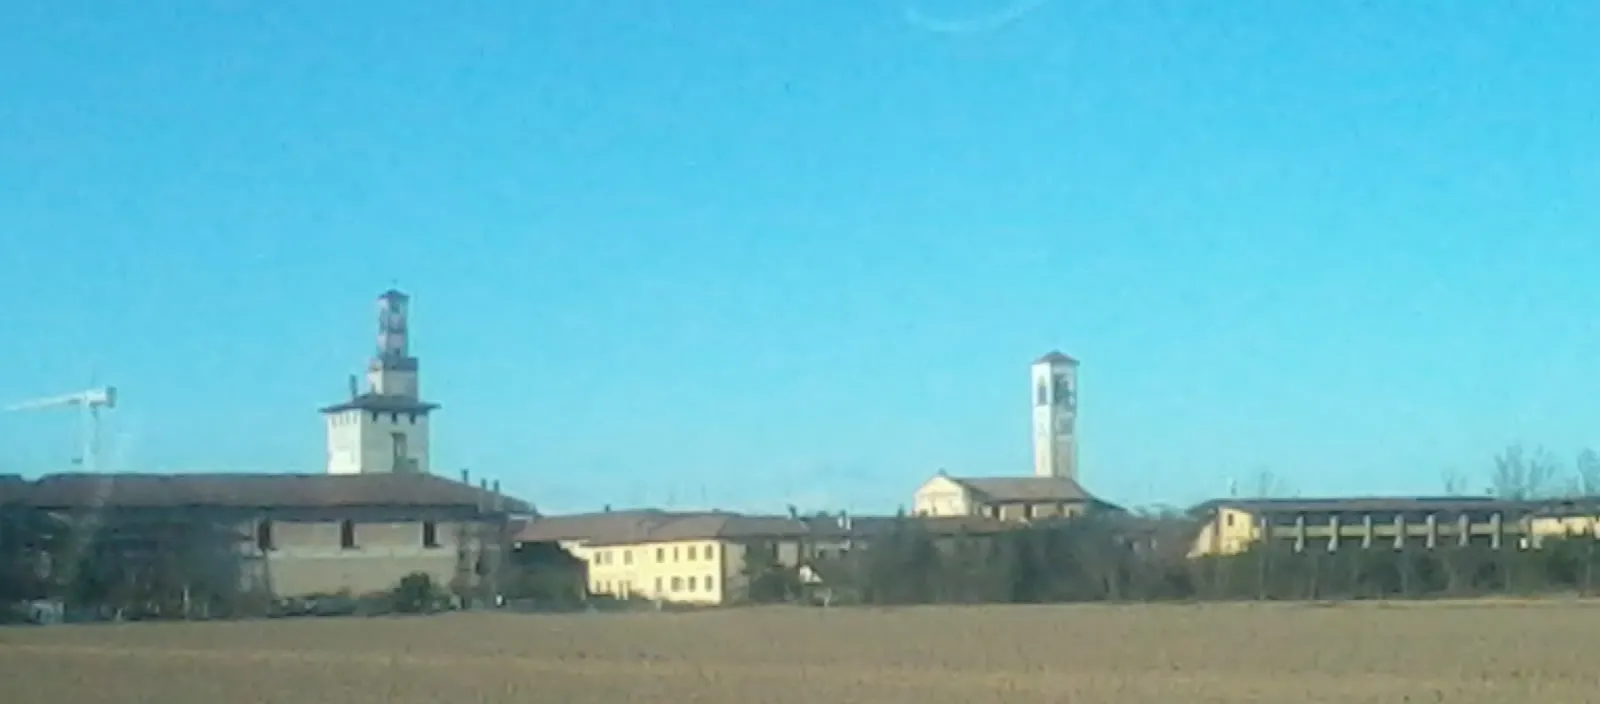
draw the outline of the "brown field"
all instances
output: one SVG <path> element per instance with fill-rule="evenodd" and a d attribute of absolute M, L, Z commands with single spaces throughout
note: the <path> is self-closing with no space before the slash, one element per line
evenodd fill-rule
<path fill-rule="evenodd" d="M 263 622 L 70 626 L 0 630 L 0 678 L 7 704 L 80 704 L 146 702 L 161 704 L 524 702 L 757 704 L 763 702 L 1296 702 L 1586 702 L 1600 699 L 1600 664 L 1593 658 L 1600 633 L 1600 603 L 1440 603 L 1436 604 L 983 607 L 882 610 L 764 609 L 709 612 L 554 616 L 471 614 L 409 619 L 335 619 Z"/>

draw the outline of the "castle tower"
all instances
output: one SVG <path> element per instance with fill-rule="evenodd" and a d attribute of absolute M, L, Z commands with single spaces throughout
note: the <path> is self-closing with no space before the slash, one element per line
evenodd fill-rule
<path fill-rule="evenodd" d="M 1057 351 L 1052 351 L 1032 364 L 1034 474 L 1040 477 L 1059 477 L 1078 480 L 1076 421 L 1078 393 L 1077 377 L 1078 361 Z"/>
<path fill-rule="evenodd" d="M 386 473 L 390 472 L 429 473 L 429 414 L 439 406 L 420 400 L 418 359 L 410 354 L 408 332 L 409 296 L 392 289 L 379 296 L 377 314 L 378 331 L 376 351 L 367 368 L 368 389 L 362 393 L 351 376 L 348 400 L 322 408 L 327 431 L 327 473 L 335 474 Z"/>

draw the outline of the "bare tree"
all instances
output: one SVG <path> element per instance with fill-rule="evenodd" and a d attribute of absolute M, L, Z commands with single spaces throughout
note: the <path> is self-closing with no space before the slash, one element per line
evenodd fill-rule
<path fill-rule="evenodd" d="M 1288 482 L 1266 469 L 1261 469 L 1257 474 L 1255 478 L 1254 494 L 1252 498 L 1283 498 L 1291 496 L 1293 492 Z"/>
<path fill-rule="evenodd" d="M 1441 474 L 1442 485 L 1444 494 L 1448 496 L 1460 496 L 1466 494 L 1466 482 L 1460 472 L 1454 469 L 1446 469 Z"/>
<path fill-rule="evenodd" d="M 1495 464 L 1491 479 L 1491 491 L 1496 497 L 1514 500 L 1523 500 L 1544 497 L 1557 488 L 1552 485 L 1559 473 L 1559 465 L 1549 453 L 1540 448 L 1527 453 L 1520 444 L 1510 446 L 1494 457 Z"/>
<path fill-rule="evenodd" d="M 1600 454 L 1591 449 L 1586 448 L 1577 455 L 1574 470 L 1576 482 L 1576 493 L 1584 497 L 1595 497 L 1600 496 Z"/>

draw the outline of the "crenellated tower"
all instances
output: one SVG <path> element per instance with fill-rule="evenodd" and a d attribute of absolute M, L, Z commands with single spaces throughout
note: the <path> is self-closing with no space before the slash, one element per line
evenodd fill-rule
<path fill-rule="evenodd" d="M 420 395 L 418 359 L 410 353 L 408 328 L 410 297 L 398 291 L 389 290 L 377 298 L 377 348 L 367 367 L 367 390 L 361 391 L 351 377 L 348 400 L 321 408 L 327 431 L 327 471 L 331 474 L 351 474 L 396 472 L 429 473 L 429 421 L 431 412 L 439 405 L 423 401 Z"/>

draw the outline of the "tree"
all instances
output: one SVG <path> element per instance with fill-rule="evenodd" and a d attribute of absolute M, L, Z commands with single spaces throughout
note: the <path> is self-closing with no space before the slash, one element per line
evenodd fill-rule
<path fill-rule="evenodd" d="M 1591 449 L 1585 449 L 1579 452 L 1574 466 L 1576 483 L 1577 494 L 1584 497 L 1595 497 L 1600 496 L 1600 454 Z"/>
<path fill-rule="evenodd" d="M 23 508 L 12 510 L 0 509 L 0 603 L 33 600 L 59 596 L 59 569 L 56 563 L 68 541 L 69 532 L 67 524 L 46 512 Z"/>
<path fill-rule="evenodd" d="M 1252 498 L 1282 498 L 1290 496 L 1294 493 L 1288 482 L 1267 469 L 1260 469 L 1256 475 L 1253 488 L 1254 492 Z"/>
<path fill-rule="evenodd" d="M 1526 500 L 1546 497 L 1553 488 L 1552 483 L 1559 473 L 1556 461 L 1543 448 L 1526 453 L 1521 445 L 1511 445 L 1494 457 L 1494 468 L 1490 478 L 1492 494 L 1499 498 L 1511 500 Z"/>

